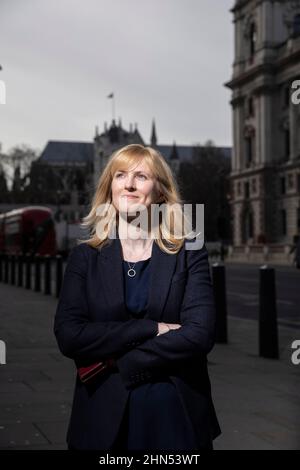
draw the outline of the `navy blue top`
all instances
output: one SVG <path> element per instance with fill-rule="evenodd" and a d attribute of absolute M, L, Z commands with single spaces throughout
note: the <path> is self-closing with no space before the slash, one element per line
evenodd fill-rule
<path fill-rule="evenodd" d="M 150 269 L 150 257 L 148 259 L 129 264 L 123 260 L 123 268 L 125 283 L 125 301 L 127 309 L 130 313 L 132 317 L 137 318 L 142 318 L 145 314 L 147 310 L 148 296 L 149 287 Z M 128 276 L 129 265 L 135 269 L 136 275 L 133 277 Z"/>
<path fill-rule="evenodd" d="M 123 425 L 123 444 L 127 450 L 196 450 L 195 437 L 191 425 L 184 412 L 183 407 L 175 386 L 166 375 L 166 378 L 142 384 L 130 391 L 127 409 L 127 416 Z M 137 262 L 130 262 L 130 266 L 135 268 L 136 275 L 130 278 L 127 273 L 129 267 L 128 262 L 123 260 L 123 266 L 126 306 L 131 316 L 135 318 L 143 318 L 147 310 L 151 258 Z"/>

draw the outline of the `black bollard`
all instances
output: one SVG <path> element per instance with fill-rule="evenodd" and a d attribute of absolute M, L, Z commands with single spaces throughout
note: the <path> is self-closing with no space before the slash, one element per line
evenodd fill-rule
<path fill-rule="evenodd" d="M 60 255 L 56 255 L 56 295 L 57 299 L 59 297 L 62 284 L 63 274 L 63 267 L 62 256 Z"/>
<path fill-rule="evenodd" d="M 25 256 L 25 264 L 26 268 L 25 281 L 25 287 L 26 289 L 30 289 L 31 287 L 31 256 L 28 252 Z"/>
<path fill-rule="evenodd" d="M 35 290 L 36 292 L 40 292 L 41 288 L 40 278 L 41 278 L 40 262 L 41 260 L 39 255 L 35 255 L 34 261 L 35 265 Z"/>
<path fill-rule="evenodd" d="M 23 286 L 23 255 L 21 254 L 19 254 L 17 258 L 18 268 L 18 286 L 21 287 Z"/>
<path fill-rule="evenodd" d="M 4 282 L 7 283 L 9 282 L 9 256 L 10 255 L 6 254 L 4 256 Z"/>
<path fill-rule="evenodd" d="M 44 260 L 44 267 L 45 265 L 44 274 L 44 294 L 46 295 L 50 295 L 51 293 L 51 260 L 50 255 L 45 255 Z"/>
<path fill-rule="evenodd" d="M 15 285 L 16 281 L 16 257 L 13 253 L 13 255 L 11 255 L 11 264 L 10 277 L 10 281 L 12 285 Z"/>
<path fill-rule="evenodd" d="M 216 343 L 227 343 L 228 340 L 227 335 L 227 308 L 226 289 L 226 285 L 225 266 L 217 263 L 214 263 L 212 267 L 212 272 L 213 288 L 215 304 L 216 312 Z"/>
<path fill-rule="evenodd" d="M 266 266 L 262 266 L 260 270 L 259 306 L 259 355 L 266 358 L 279 359 L 278 338 L 277 316 L 276 299 L 275 270 Z"/>

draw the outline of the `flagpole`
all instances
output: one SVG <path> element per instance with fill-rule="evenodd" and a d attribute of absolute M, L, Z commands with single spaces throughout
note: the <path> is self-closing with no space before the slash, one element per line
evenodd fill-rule
<path fill-rule="evenodd" d="M 115 119 L 115 101 L 114 94 L 113 92 L 112 103 L 112 117 L 114 121 Z"/>
<path fill-rule="evenodd" d="M 111 93 L 106 97 L 112 100 L 112 119 L 115 120 L 115 107 L 114 92 Z"/>

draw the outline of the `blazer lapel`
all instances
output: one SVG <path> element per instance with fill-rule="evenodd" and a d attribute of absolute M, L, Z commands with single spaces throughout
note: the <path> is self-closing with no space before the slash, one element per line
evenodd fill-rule
<path fill-rule="evenodd" d="M 173 274 L 175 269 L 177 256 L 175 255 L 168 254 L 161 250 L 155 242 L 153 243 L 152 254 L 150 264 L 150 278 L 149 293 L 147 313 L 145 317 L 158 321 L 162 318 L 162 314 L 169 290 Z"/>
<path fill-rule="evenodd" d="M 144 317 L 158 321 L 161 319 L 162 314 L 169 290 L 173 274 L 175 269 L 177 256 L 168 254 L 161 250 L 154 241 L 152 249 L 152 253 L 150 263 L 150 272 L 149 291 L 147 313 Z M 123 259 L 121 242 L 117 234 L 117 238 L 111 240 L 110 244 L 101 249 L 98 254 L 102 285 L 108 302 L 122 306 L 119 312 L 121 316 L 124 320 L 130 318 L 125 306 L 124 280 L 122 262 Z"/>
<path fill-rule="evenodd" d="M 106 300 L 107 305 L 116 306 L 118 309 L 118 316 L 125 320 L 129 318 L 125 303 L 123 270 L 122 263 L 122 253 L 120 241 L 117 237 L 117 239 L 111 239 L 109 244 L 98 250 L 98 263 L 100 274 L 101 283 Z"/>

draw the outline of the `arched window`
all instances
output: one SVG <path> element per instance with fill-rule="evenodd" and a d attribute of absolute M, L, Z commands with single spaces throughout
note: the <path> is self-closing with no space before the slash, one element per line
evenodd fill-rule
<path fill-rule="evenodd" d="M 298 14 L 294 16 L 293 23 L 293 36 L 299 36 L 300 34 L 300 14 Z"/>

